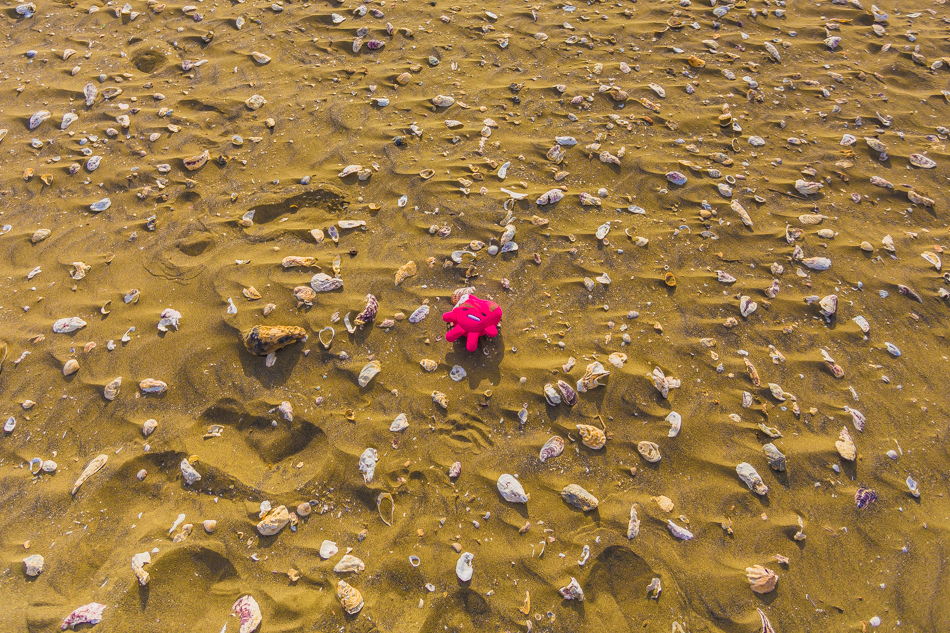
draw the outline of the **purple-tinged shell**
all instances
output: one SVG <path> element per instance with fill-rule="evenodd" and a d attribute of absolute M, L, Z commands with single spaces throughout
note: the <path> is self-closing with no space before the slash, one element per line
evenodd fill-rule
<path fill-rule="evenodd" d="M 74 628 L 76 624 L 88 623 L 92 625 L 98 624 L 102 618 L 102 614 L 107 605 L 93 602 L 76 608 L 70 615 L 66 617 L 61 625 L 61 630 L 65 630 L 68 628 Z"/>
<path fill-rule="evenodd" d="M 685 185 L 687 181 L 687 177 L 680 172 L 676 171 L 671 171 L 666 174 L 666 177 L 669 182 L 675 185 Z"/>
<path fill-rule="evenodd" d="M 378 301 L 374 295 L 368 294 L 366 298 L 367 303 L 365 308 L 355 317 L 354 324 L 361 327 L 370 322 L 374 321 L 378 308 Z"/>
<path fill-rule="evenodd" d="M 858 509 L 864 509 L 877 500 L 878 496 L 876 490 L 864 488 L 859 488 L 855 494 L 855 502 Z"/>
<path fill-rule="evenodd" d="M 366 46 L 371 50 L 378 50 L 384 47 L 385 43 L 379 40 L 372 39 L 366 42 Z"/>
<path fill-rule="evenodd" d="M 410 323 L 418 323 L 425 319 L 428 316 L 430 309 L 428 305 L 423 305 L 418 308 L 407 318 Z"/>
<path fill-rule="evenodd" d="M 461 463 L 457 461 L 452 464 L 449 469 L 448 474 L 451 479 L 455 479 L 459 477 L 461 473 L 462 467 Z"/>
<path fill-rule="evenodd" d="M 558 380 L 557 386 L 562 395 L 563 401 L 570 406 L 574 406 L 577 402 L 577 392 L 569 384 L 562 380 Z"/>
<path fill-rule="evenodd" d="M 551 189 L 540 196 L 535 202 L 540 206 L 555 203 L 563 199 L 564 195 L 563 191 L 559 189 Z"/>
<path fill-rule="evenodd" d="M 559 436 L 553 436 L 542 446 L 540 453 L 540 461 L 544 462 L 548 459 L 554 458 L 561 455 L 565 446 L 564 440 Z"/>
<path fill-rule="evenodd" d="M 673 535 L 674 536 L 682 540 L 690 540 L 694 538 L 694 534 L 687 529 L 677 525 L 671 521 L 668 521 L 668 528 Z"/>

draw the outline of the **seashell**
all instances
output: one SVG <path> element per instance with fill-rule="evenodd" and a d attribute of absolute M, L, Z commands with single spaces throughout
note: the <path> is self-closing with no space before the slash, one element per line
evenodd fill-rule
<path fill-rule="evenodd" d="M 676 171 L 670 171 L 666 175 L 667 180 L 672 184 L 681 186 L 686 184 L 688 178 L 683 173 Z"/>
<path fill-rule="evenodd" d="M 341 603 L 343 610 L 349 615 L 355 615 L 364 607 L 364 599 L 359 591 L 341 579 L 338 583 L 336 594 Z"/>
<path fill-rule="evenodd" d="M 323 560 L 327 560 L 334 556 L 338 553 L 339 549 L 336 544 L 336 543 L 328 540 L 324 540 L 321 544 L 319 551 L 319 555 Z"/>
<path fill-rule="evenodd" d="M 854 425 L 857 430 L 863 432 L 865 428 L 866 424 L 866 417 L 861 411 L 845 406 L 844 410 L 852 416 L 852 420 Z"/>
<path fill-rule="evenodd" d="M 52 328 L 55 333 L 70 333 L 78 330 L 88 325 L 85 321 L 78 317 L 71 317 L 67 318 L 63 318 L 55 321 Z"/>
<path fill-rule="evenodd" d="M 723 283 L 734 283 L 736 280 L 736 278 L 729 274 L 721 270 L 717 270 L 717 280 Z"/>
<path fill-rule="evenodd" d="M 107 87 L 102 90 L 102 94 L 105 99 L 112 99 L 118 96 L 123 93 L 123 89 L 116 87 Z"/>
<path fill-rule="evenodd" d="M 769 42 L 765 42 L 764 45 L 769 55 L 774 61 L 779 62 L 781 61 L 781 57 L 778 51 L 774 45 Z"/>
<path fill-rule="evenodd" d="M 856 446 L 849 432 L 844 426 L 839 434 L 839 440 L 835 442 L 835 446 L 842 458 L 849 461 L 855 461 L 856 457 Z"/>
<path fill-rule="evenodd" d="M 831 50 L 835 50 L 840 44 L 842 40 L 842 38 L 838 36 L 832 36 L 827 38 L 823 41 L 826 46 Z"/>
<path fill-rule="evenodd" d="M 566 382 L 562 380 L 558 380 L 557 385 L 562 397 L 562 401 L 569 406 L 574 406 L 577 402 L 577 394 L 573 388 Z"/>
<path fill-rule="evenodd" d="M 396 77 L 396 82 L 401 85 L 405 85 L 409 83 L 412 79 L 412 75 L 408 72 L 404 72 Z"/>
<path fill-rule="evenodd" d="M 363 475 L 364 482 L 368 484 L 372 482 L 376 464 L 378 461 L 378 454 L 375 448 L 366 448 L 360 457 L 358 466 L 360 471 Z"/>
<path fill-rule="evenodd" d="M 66 376 L 76 373 L 79 369 L 79 364 L 77 360 L 73 359 L 68 359 L 63 367 L 63 375 Z"/>
<path fill-rule="evenodd" d="M 682 540 L 690 540 L 694 538 L 694 534 L 687 529 L 677 525 L 670 520 L 668 520 L 668 528 L 673 536 Z"/>
<path fill-rule="evenodd" d="M 637 511 L 638 504 L 634 503 L 631 507 L 627 531 L 627 538 L 631 540 L 638 536 L 640 527 L 640 520 Z"/>
<path fill-rule="evenodd" d="M 285 420 L 292 422 L 293 420 L 293 409 L 292 404 L 288 401 L 283 401 L 277 408 L 280 413 L 281 413 Z"/>
<path fill-rule="evenodd" d="M 330 326 L 326 326 L 318 332 L 318 340 L 325 349 L 329 349 L 334 339 L 335 335 L 335 330 Z M 324 334 L 328 332 L 328 334 Z"/>
<path fill-rule="evenodd" d="M 551 406 L 558 406 L 561 402 L 561 395 L 553 385 L 549 383 L 544 385 L 543 390 L 544 396 L 547 402 Z"/>
<path fill-rule="evenodd" d="M 410 277 L 417 275 L 417 267 L 414 261 L 409 261 L 398 269 L 395 276 L 395 285 L 398 286 L 404 281 Z"/>
<path fill-rule="evenodd" d="M 259 326 L 253 327 L 242 334 L 242 340 L 246 349 L 251 353 L 258 356 L 266 356 L 279 350 L 306 337 L 306 332 L 303 328 L 294 326 Z"/>
<path fill-rule="evenodd" d="M 596 361 L 589 364 L 586 369 L 585 373 L 577 383 L 577 391 L 583 393 L 596 387 L 601 386 L 598 381 L 609 376 L 609 371 L 606 370 L 600 362 Z"/>
<path fill-rule="evenodd" d="M 681 381 L 675 378 L 665 376 L 664 372 L 658 367 L 656 367 L 651 374 L 647 374 L 647 378 L 651 380 L 656 388 L 661 394 L 663 398 L 668 398 L 670 390 L 681 386 Z"/>
<path fill-rule="evenodd" d="M 210 157 L 210 152 L 206 149 L 202 154 L 184 158 L 183 163 L 185 168 L 190 171 L 196 171 L 205 165 L 208 161 Z"/>
<path fill-rule="evenodd" d="M 462 466 L 460 462 L 454 462 L 449 469 L 448 474 L 450 478 L 455 479 L 460 476 Z"/>
<path fill-rule="evenodd" d="M 425 371 L 430 372 L 437 370 L 438 364 L 436 361 L 429 359 L 424 359 L 419 363 Z M 438 393 L 437 391 L 433 393 Z"/>
<path fill-rule="evenodd" d="M 741 480 L 753 491 L 758 495 L 763 496 L 767 494 L 769 489 L 755 469 L 750 464 L 743 462 L 736 466 L 736 471 Z"/>
<path fill-rule="evenodd" d="M 86 623 L 93 625 L 97 624 L 101 621 L 103 612 L 107 605 L 93 602 L 79 607 L 67 616 L 61 625 L 61 630 L 65 630 L 68 628 L 75 628 L 76 625 Z M 20 5 L 18 9 L 28 5 Z M 31 2 L 29 6 L 33 6 Z"/>
<path fill-rule="evenodd" d="M 778 471 L 786 471 L 786 457 L 773 443 L 768 443 L 762 447 L 766 455 L 769 464 L 772 469 Z"/>
<path fill-rule="evenodd" d="M 820 229 L 815 233 L 820 237 L 824 239 L 833 239 L 838 235 L 833 230 L 829 229 Z"/>
<path fill-rule="evenodd" d="M 373 321 L 377 313 L 378 307 L 378 301 L 375 296 L 371 294 L 366 294 L 366 307 L 354 318 L 354 324 L 362 329 L 362 326 Z"/>
<path fill-rule="evenodd" d="M 281 264 L 283 268 L 306 267 L 311 267 L 316 265 L 316 260 L 314 257 L 294 256 L 287 256 L 282 259 Z"/>
<path fill-rule="evenodd" d="M 771 285 L 764 292 L 769 299 L 774 299 L 779 292 L 780 288 L 780 283 L 778 279 L 774 279 Z"/>
<path fill-rule="evenodd" d="M 665 98 L 666 94 L 665 89 L 659 85 L 655 83 L 651 83 L 647 86 L 656 93 L 655 94 L 661 98 Z"/>
<path fill-rule="evenodd" d="M 75 481 L 71 490 L 71 494 L 74 496 L 82 485 L 92 476 L 98 472 L 104 467 L 108 460 L 108 456 L 104 454 L 100 454 L 92 460 L 90 462 Z"/>
<path fill-rule="evenodd" d="M 907 191 L 907 196 L 910 201 L 915 204 L 920 204 L 928 208 L 933 208 L 935 204 L 934 200 L 914 190 Z"/>
<path fill-rule="evenodd" d="M 802 264 L 811 269 L 821 271 L 829 269 L 831 266 L 831 261 L 829 258 L 821 257 L 811 257 L 809 258 L 805 258 L 801 260 Z"/>
<path fill-rule="evenodd" d="M 458 382 L 464 379 L 468 375 L 464 368 L 459 365 L 454 365 L 450 371 L 449 376 L 453 381 Z"/>
<path fill-rule="evenodd" d="M 559 436 L 553 436 L 545 442 L 541 449 L 539 458 L 542 463 L 549 459 L 557 457 L 561 455 L 565 446 L 564 440 Z"/>
<path fill-rule="evenodd" d="M 422 305 L 413 312 L 408 318 L 410 323 L 418 323 L 425 319 L 428 315 L 430 309 L 428 305 Z"/>
<path fill-rule="evenodd" d="M 526 494 L 522 485 L 515 477 L 509 474 L 502 474 L 498 479 L 497 484 L 497 488 L 502 497 L 507 501 L 511 503 L 527 503 L 530 499 L 530 495 Z"/>
<path fill-rule="evenodd" d="M 627 355 L 621 352 L 612 352 L 608 358 L 608 362 L 612 365 L 618 368 L 622 368 L 627 360 Z"/>
<path fill-rule="evenodd" d="M 38 576 L 43 570 L 45 562 L 44 558 L 40 555 L 34 554 L 24 559 L 25 571 L 27 576 L 34 577 Z"/>
<path fill-rule="evenodd" d="M 653 442 L 645 441 L 638 442 L 637 448 L 638 452 L 642 455 L 645 460 L 651 463 L 656 463 L 661 460 L 661 456 L 659 446 Z"/>
<path fill-rule="evenodd" d="M 739 305 L 740 313 L 745 319 L 757 310 L 758 304 L 751 299 L 751 297 L 744 295 L 740 297 Z"/>
<path fill-rule="evenodd" d="M 157 327 L 158 330 L 164 332 L 168 331 L 169 326 L 174 327 L 177 332 L 178 329 L 178 324 L 180 319 L 182 318 L 180 313 L 176 310 L 169 308 L 167 308 L 162 311 Z"/>
<path fill-rule="evenodd" d="M 157 394 L 164 393 L 168 388 L 165 382 L 152 378 L 148 378 L 143 380 L 139 383 L 139 387 L 142 392 L 148 394 Z"/>
<path fill-rule="evenodd" d="M 463 582 L 469 582 L 473 576 L 473 561 L 474 555 L 468 552 L 463 552 L 459 559 L 456 566 L 456 576 Z"/>
<path fill-rule="evenodd" d="M 245 105 L 249 110 L 254 111 L 258 110 L 266 104 L 267 100 L 263 96 L 256 94 L 254 94 L 245 101 Z"/>
<path fill-rule="evenodd" d="M 394 420 L 389 428 L 390 432 L 399 432 L 405 430 L 409 425 L 407 420 L 407 416 L 403 413 L 400 413 Z"/>
<path fill-rule="evenodd" d="M 30 242 L 35 244 L 40 242 L 46 239 L 51 235 L 51 231 L 48 229 L 38 229 L 32 234 Z"/>
<path fill-rule="evenodd" d="M 357 573 L 365 570 L 365 563 L 360 559 L 350 554 L 346 554 L 341 559 L 334 567 L 333 570 L 336 573 Z"/>
<path fill-rule="evenodd" d="M 920 498 L 920 493 L 917 483 L 909 474 L 905 481 L 909 491 L 915 498 Z"/>
<path fill-rule="evenodd" d="M 331 277 L 325 273 L 316 273 L 311 279 L 310 284 L 315 292 L 326 292 L 335 290 L 343 287 L 343 281 L 338 278 Z"/>
<path fill-rule="evenodd" d="M 117 377 L 106 385 L 104 388 L 104 396 L 107 400 L 112 401 L 116 398 L 119 392 L 121 385 L 122 379 L 121 377 Z"/>
<path fill-rule="evenodd" d="M 677 411 L 672 411 L 666 416 L 665 420 L 672 425 L 671 426 L 668 437 L 672 438 L 677 436 L 681 429 L 682 421 L 682 417 Z"/>
<path fill-rule="evenodd" d="M 691 67 L 702 68 L 706 65 L 704 60 L 694 55 L 692 55 L 686 58 Z"/>
<path fill-rule="evenodd" d="M 98 94 L 98 90 L 95 85 L 91 83 L 87 83 L 84 87 L 83 92 L 85 99 L 85 104 L 88 108 L 88 106 L 92 106 Z"/>
<path fill-rule="evenodd" d="M 874 137 L 863 137 L 869 147 L 873 150 L 882 153 L 886 153 L 888 149 L 887 145 L 878 139 Z"/>
<path fill-rule="evenodd" d="M 262 622 L 262 617 L 261 610 L 256 600 L 251 595 L 244 595 L 235 602 L 232 607 L 232 612 L 238 616 L 240 624 L 239 633 L 253 633 Z"/>
<path fill-rule="evenodd" d="M 878 497 L 877 492 L 872 489 L 860 487 L 855 494 L 855 502 L 858 509 L 865 509 L 872 503 L 876 501 Z"/>
<path fill-rule="evenodd" d="M 265 54 L 261 53 L 257 51 L 253 51 L 251 54 L 252 59 L 259 64 L 264 65 L 271 61 L 271 57 Z"/>
<path fill-rule="evenodd" d="M 433 98 L 432 102 L 436 107 L 447 108 L 451 106 L 455 103 L 455 99 L 453 97 L 442 95 L 440 94 Z"/>
<path fill-rule="evenodd" d="M 568 504 L 585 512 L 596 509 L 600 502 L 590 493 L 578 485 L 574 484 L 568 484 L 561 492 L 562 499 Z"/>
<path fill-rule="evenodd" d="M 573 600 L 584 601 L 585 595 L 581 587 L 576 578 L 571 577 L 568 585 L 559 589 L 559 592 L 565 600 Z"/>
<path fill-rule="evenodd" d="M 108 209 L 111 205 L 111 199 L 107 197 L 90 204 L 89 209 L 94 212 L 100 212 Z"/>
<path fill-rule="evenodd" d="M 303 306 L 311 306 L 313 301 L 316 297 L 316 292 L 309 286 L 296 286 L 293 291 L 293 296 L 298 303 L 298 307 Z"/>
<path fill-rule="evenodd" d="M 180 469 L 184 478 L 186 485 L 190 485 L 202 479 L 201 475 L 197 471 L 191 464 L 187 458 L 184 458 L 180 464 Z"/>
<path fill-rule="evenodd" d="M 153 419 L 148 419 L 143 423 L 142 432 L 144 437 L 148 437 L 155 431 L 158 425 L 157 420 Z"/>
<path fill-rule="evenodd" d="M 375 359 L 366 364 L 360 372 L 358 378 L 358 383 L 361 388 L 366 387 L 373 378 L 378 374 L 381 369 L 381 363 Z"/>
<path fill-rule="evenodd" d="M 556 203 L 564 198 L 564 192 L 560 189 L 551 189 L 543 194 L 536 200 L 536 204 L 540 206 Z"/>
<path fill-rule="evenodd" d="M 768 593 L 774 590 L 780 577 L 771 570 L 758 565 L 753 565 L 745 570 L 753 592 L 761 594 Z"/>
<path fill-rule="evenodd" d="M 599 450 L 605 446 L 607 439 L 604 431 L 593 426 L 580 424 L 576 426 L 580 434 L 584 445 L 592 449 Z"/>
<path fill-rule="evenodd" d="M 818 192 L 824 185 L 818 182 L 811 182 L 800 179 L 795 181 L 795 189 L 800 193 L 807 196 Z"/>
<path fill-rule="evenodd" d="M 924 259 L 929 263 L 934 266 L 937 271 L 940 271 L 942 268 L 942 262 L 939 256 L 933 252 L 927 251 L 921 254 L 921 256 Z"/>
<path fill-rule="evenodd" d="M 868 321 L 863 316 L 859 315 L 852 318 L 852 321 L 857 324 L 862 331 L 866 334 L 870 332 L 870 325 Z"/>
<path fill-rule="evenodd" d="M 911 164 L 917 167 L 927 169 L 932 169 L 937 166 L 937 162 L 922 154 L 913 153 L 909 155 L 909 160 Z"/>
<path fill-rule="evenodd" d="M 34 130 L 46 120 L 51 117 L 51 112 L 44 110 L 39 110 L 30 117 L 29 122 L 29 129 Z"/>
<path fill-rule="evenodd" d="M 602 200 L 597 197 L 583 191 L 579 196 L 580 201 L 583 206 L 602 206 Z M 600 227 L 597 232 L 600 232 L 604 227 Z M 607 226 L 607 231 L 609 231 L 609 223 Z M 597 239 L 603 239 L 601 236 Z"/>

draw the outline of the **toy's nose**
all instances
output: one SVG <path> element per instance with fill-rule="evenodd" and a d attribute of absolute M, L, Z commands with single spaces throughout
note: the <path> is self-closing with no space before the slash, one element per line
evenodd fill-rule
<path fill-rule="evenodd" d="M 478 322 L 482 321 L 481 320 L 481 319 L 476 316 L 472 314 L 468 314 L 467 317 Z"/>

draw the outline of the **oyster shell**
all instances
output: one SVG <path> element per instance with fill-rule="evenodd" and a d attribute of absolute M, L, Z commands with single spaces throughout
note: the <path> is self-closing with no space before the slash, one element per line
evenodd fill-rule
<path fill-rule="evenodd" d="M 52 330 L 57 333 L 71 333 L 84 327 L 88 324 L 79 317 L 69 317 L 60 319 L 54 322 Z"/>
<path fill-rule="evenodd" d="M 843 427 L 839 435 L 839 440 L 835 442 L 835 446 L 842 458 L 849 461 L 855 461 L 856 457 L 856 446 L 847 428 Z"/>
<path fill-rule="evenodd" d="M 549 459 L 557 457 L 561 455 L 565 446 L 565 441 L 559 436 L 553 436 L 547 440 L 541 449 L 539 457 L 542 463 Z"/>
<path fill-rule="evenodd" d="M 417 275 L 417 267 L 414 261 L 409 261 L 398 269 L 395 276 L 395 285 L 398 286 L 404 281 L 410 277 Z"/>
<path fill-rule="evenodd" d="M 473 576 L 473 561 L 474 555 L 468 552 L 463 552 L 459 559 L 456 566 L 456 573 L 458 578 L 463 582 L 469 582 Z"/>
<path fill-rule="evenodd" d="M 743 461 L 736 467 L 736 471 L 741 480 L 753 491 L 758 495 L 763 496 L 767 494 L 769 489 L 753 466 Z"/>
<path fill-rule="evenodd" d="M 264 536 L 272 536 L 277 534 L 290 523 L 291 519 L 289 511 L 283 504 L 268 511 L 261 519 L 256 527 L 259 533 Z"/>
<path fill-rule="evenodd" d="M 378 461 L 378 454 L 375 448 L 368 448 L 361 454 L 358 465 L 360 471 L 363 475 L 364 482 L 368 484 L 372 482 L 374 475 L 376 465 Z"/>
<path fill-rule="evenodd" d="M 74 483 L 70 494 L 75 495 L 84 482 L 88 480 L 93 475 L 100 471 L 104 467 L 108 460 L 108 456 L 103 453 L 92 459 Z"/>
<path fill-rule="evenodd" d="M 143 380 L 139 383 L 139 387 L 142 392 L 148 394 L 157 394 L 164 393 L 168 387 L 165 382 L 152 378 L 148 378 Z"/>
<path fill-rule="evenodd" d="M 103 394 L 107 400 L 112 401 L 116 398 L 120 390 L 122 379 L 122 377 L 117 377 L 105 386 Z"/>
<path fill-rule="evenodd" d="M 775 590 L 779 577 L 775 572 L 759 565 L 755 565 L 746 568 L 746 574 L 751 586 L 753 592 L 761 594 L 768 593 Z"/>
<path fill-rule="evenodd" d="M 258 325 L 242 333 L 242 340 L 246 349 L 252 354 L 260 356 L 266 356 L 306 337 L 306 332 L 303 328 L 295 326 L 270 326 Z"/>
<path fill-rule="evenodd" d="M 770 466 L 773 470 L 780 471 L 786 471 L 786 457 L 773 443 L 768 443 L 762 447 L 765 453 Z"/>
<path fill-rule="evenodd" d="M 536 201 L 536 205 L 542 206 L 555 203 L 563 199 L 565 193 L 560 189 L 555 188 L 548 191 L 541 195 Z"/>
<path fill-rule="evenodd" d="M 244 595 L 235 602 L 232 607 L 232 612 L 238 616 L 240 624 L 239 633 L 252 633 L 258 628 L 262 621 L 262 616 L 260 607 L 256 600 L 250 595 Z"/>
<path fill-rule="evenodd" d="M 647 374 L 647 378 L 651 380 L 658 391 L 659 391 L 663 398 L 668 398 L 671 389 L 679 388 L 681 386 L 681 382 L 679 379 L 665 376 L 664 372 L 658 367 L 656 367 L 651 374 Z"/>
<path fill-rule="evenodd" d="M 638 442 L 637 448 L 638 452 L 642 455 L 645 460 L 651 463 L 656 463 L 661 460 L 661 456 L 659 446 L 653 442 L 645 441 Z"/>
<path fill-rule="evenodd" d="M 675 411 L 671 411 L 666 417 L 665 420 L 670 423 L 671 427 L 668 434 L 668 437 L 672 438 L 677 436 L 681 430 L 682 420 L 682 415 Z"/>
<path fill-rule="evenodd" d="M 556 406 L 560 404 L 562 400 L 561 395 L 555 387 L 552 384 L 548 383 L 543 386 L 543 393 L 547 403 L 551 406 Z"/>
<path fill-rule="evenodd" d="M 745 319 L 758 309 L 758 306 L 757 302 L 752 301 L 751 297 L 744 295 L 740 297 L 739 304 L 740 313 Z"/>
<path fill-rule="evenodd" d="M 446 395 L 442 392 L 436 391 L 432 391 L 432 397 L 433 401 L 441 407 L 447 410 L 448 406 L 448 399 Z"/>
<path fill-rule="evenodd" d="M 577 393 L 568 383 L 562 380 L 557 380 L 557 387 L 561 393 L 562 401 L 569 406 L 574 406 L 577 402 Z"/>
<path fill-rule="evenodd" d="M 593 510 L 597 508 L 599 504 L 598 499 L 579 485 L 573 484 L 568 484 L 561 492 L 562 499 L 568 504 L 585 512 Z"/>
<path fill-rule="evenodd" d="M 582 443 L 586 446 L 593 449 L 598 450 L 604 447 L 607 440 L 605 432 L 598 428 L 590 425 L 578 424 L 576 427 L 581 435 Z"/>
<path fill-rule="evenodd" d="M 404 430 L 409 426 L 406 414 L 401 413 L 392 421 L 390 428 L 389 427 L 390 432 L 400 432 Z"/>
<path fill-rule="evenodd" d="M 675 524 L 672 520 L 668 520 L 668 528 L 673 536 L 682 540 L 690 540 L 694 538 L 693 533 L 687 529 Z"/>
<path fill-rule="evenodd" d="M 526 494 L 522 485 L 515 477 L 509 474 L 502 474 L 498 479 L 497 484 L 497 488 L 502 497 L 507 501 L 511 503 L 526 503 L 530 500 L 530 495 Z"/>
<path fill-rule="evenodd" d="M 424 359 L 420 361 L 420 364 L 426 372 L 431 372 L 436 370 L 438 366 L 438 362 L 430 359 Z"/>
<path fill-rule="evenodd" d="M 202 477 L 189 461 L 188 458 L 184 458 L 180 463 L 180 468 L 186 485 L 190 485 L 202 479 Z"/>
<path fill-rule="evenodd" d="M 198 155 L 184 158 L 183 163 L 185 168 L 190 171 L 196 171 L 205 165 L 210 158 L 210 152 L 207 150 Z"/>
<path fill-rule="evenodd" d="M 372 360 L 365 365 L 360 372 L 358 378 L 358 383 L 361 388 L 366 387 L 381 370 L 381 363 L 376 360 Z"/>
<path fill-rule="evenodd" d="M 422 305 L 410 314 L 408 321 L 413 324 L 418 323 L 425 319 L 428 316 L 430 309 L 428 305 Z"/>
<path fill-rule="evenodd" d="M 359 591 L 341 579 L 338 583 L 336 594 L 341 603 L 343 610 L 349 615 L 354 615 L 360 611 L 364 605 L 363 597 Z"/>
<path fill-rule="evenodd" d="M 935 161 L 924 155 L 916 153 L 909 154 L 909 160 L 911 164 L 917 167 L 927 169 L 932 169 L 938 165 Z"/>
<path fill-rule="evenodd" d="M 357 573 L 365 570 L 365 563 L 360 559 L 350 554 L 346 554 L 341 559 L 334 567 L 333 570 L 336 573 Z"/>
<path fill-rule="evenodd" d="M 378 308 L 378 301 L 375 296 L 371 294 L 366 294 L 366 307 L 354 318 L 354 324 L 362 329 L 362 326 L 373 321 L 376 316 Z"/>
<path fill-rule="evenodd" d="M 627 531 L 627 538 L 631 540 L 638 536 L 640 527 L 640 521 L 637 510 L 639 504 L 635 503 L 631 506 Z"/>
<path fill-rule="evenodd" d="M 325 273 L 316 273 L 311 279 L 310 284 L 314 291 L 319 292 L 326 292 L 335 290 L 343 287 L 343 282 L 341 279 L 331 277 Z"/>
<path fill-rule="evenodd" d="M 439 94 L 432 99 L 432 104 L 437 107 L 443 108 L 447 108 L 453 105 L 456 100 L 452 97 Z"/>

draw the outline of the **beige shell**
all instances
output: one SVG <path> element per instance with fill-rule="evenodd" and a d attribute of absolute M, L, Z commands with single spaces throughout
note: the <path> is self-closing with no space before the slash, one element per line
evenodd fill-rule
<path fill-rule="evenodd" d="M 165 382 L 151 378 L 146 378 L 139 383 L 139 388 L 143 393 L 152 394 L 157 394 L 164 393 L 168 387 Z"/>
<path fill-rule="evenodd" d="M 108 460 L 108 456 L 104 454 L 100 454 L 91 461 L 82 472 L 75 482 L 70 494 L 75 495 L 84 482 L 104 467 Z"/>
<path fill-rule="evenodd" d="M 438 362 L 430 359 L 424 359 L 420 361 L 420 364 L 426 372 L 431 372 L 435 371 L 438 367 Z"/>
<path fill-rule="evenodd" d="M 659 496 L 651 497 L 651 500 L 655 502 L 663 511 L 669 513 L 674 509 L 674 503 L 667 496 Z"/>
<path fill-rule="evenodd" d="M 604 431 L 593 426 L 580 424 L 576 426 L 581 436 L 583 444 L 588 447 L 597 450 L 601 449 L 605 446 L 607 439 Z"/>
<path fill-rule="evenodd" d="M 112 401 L 116 398 L 120 390 L 122 379 L 121 377 L 117 377 L 105 386 L 104 391 L 104 397 L 108 400 Z"/>
<path fill-rule="evenodd" d="M 319 292 L 326 292 L 338 289 L 343 287 L 343 280 L 331 277 L 325 273 L 316 273 L 311 279 L 310 284 L 314 291 Z"/>
<path fill-rule="evenodd" d="M 854 461 L 856 458 L 856 446 L 847 428 L 843 427 L 839 435 L 839 440 L 835 442 L 835 445 L 842 458 L 849 461 Z"/>
<path fill-rule="evenodd" d="M 878 139 L 873 137 L 863 137 L 869 147 L 873 150 L 879 152 L 887 152 L 888 146 Z"/>
<path fill-rule="evenodd" d="M 647 441 L 640 441 L 637 446 L 638 451 L 647 462 L 655 463 L 660 461 L 661 457 L 659 446 L 655 443 Z"/>
<path fill-rule="evenodd" d="M 210 157 L 210 153 L 207 149 L 202 154 L 184 158 L 183 163 L 186 169 L 190 171 L 194 171 L 199 169 L 207 163 Z"/>
<path fill-rule="evenodd" d="M 586 512 L 596 509 L 599 504 L 599 500 L 590 493 L 578 485 L 574 484 L 570 484 L 562 490 L 561 495 L 565 502 L 574 507 Z"/>
<path fill-rule="evenodd" d="M 63 367 L 63 375 L 66 376 L 73 374 L 79 370 L 79 362 L 75 359 L 70 359 L 66 361 Z"/>
<path fill-rule="evenodd" d="M 350 554 L 347 554 L 334 566 L 333 571 L 336 573 L 357 573 L 365 570 L 365 563 L 360 559 Z"/>
<path fill-rule="evenodd" d="M 359 591 L 344 581 L 339 580 L 337 590 L 337 597 L 340 601 L 344 611 L 349 615 L 353 615 L 357 613 L 363 608 L 364 604 L 363 597 Z"/>
<path fill-rule="evenodd" d="M 577 391 L 583 393 L 600 385 L 599 380 L 608 377 L 609 373 L 600 362 L 595 361 L 589 364 L 586 369 L 585 373 L 577 383 Z"/>
<path fill-rule="evenodd" d="M 358 378 L 358 383 L 361 388 L 367 386 L 379 372 L 381 369 L 381 363 L 375 359 L 366 364 L 360 372 Z"/>
<path fill-rule="evenodd" d="M 254 61 L 260 64 L 266 64 L 271 61 L 271 57 L 258 51 L 252 52 L 252 57 Z"/>
<path fill-rule="evenodd" d="M 283 268 L 304 267 L 311 267 L 316 265 L 316 260 L 314 257 L 298 256 L 288 256 L 283 259 L 281 263 Z"/>
<path fill-rule="evenodd" d="M 395 285 L 398 286 L 404 281 L 410 277 L 417 275 L 417 266 L 414 261 L 409 261 L 399 268 L 395 276 Z"/>
<path fill-rule="evenodd" d="M 759 565 L 755 565 L 745 569 L 752 591 L 762 594 L 772 592 L 776 587 L 779 577 L 775 572 Z"/>
<path fill-rule="evenodd" d="M 260 534 L 264 536 L 271 536 L 276 534 L 282 530 L 286 525 L 290 523 L 290 514 L 288 509 L 282 505 L 267 512 L 257 525 L 257 529 Z"/>
<path fill-rule="evenodd" d="M 447 410 L 448 406 L 448 400 L 447 396 L 443 392 L 437 391 L 432 391 L 432 400 L 442 408 Z"/>

